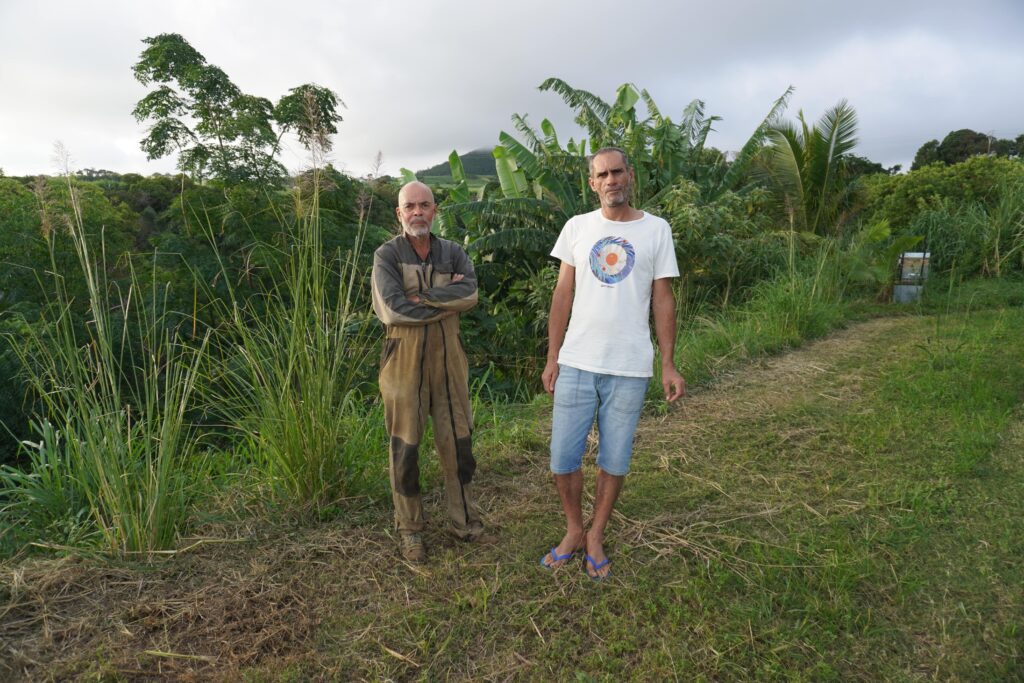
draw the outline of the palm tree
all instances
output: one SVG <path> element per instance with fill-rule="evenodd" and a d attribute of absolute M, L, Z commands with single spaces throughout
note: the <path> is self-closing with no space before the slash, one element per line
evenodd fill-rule
<path fill-rule="evenodd" d="M 765 153 L 765 172 L 769 184 L 778 194 L 789 217 L 794 230 L 810 232 L 821 235 L 836 235 L 840 232 L 847 213 L 852 205 L 854 184 L 847 182 L 844 171 L 845 161 L 857 142 L 857 116 L 852 106 L 844 98 L 824 113 L 816 124 L 809 126 L 801 110 L 797 118 L 799 126 L 789 121 L 769 127 L 767 135 L 770 144 Z"/>

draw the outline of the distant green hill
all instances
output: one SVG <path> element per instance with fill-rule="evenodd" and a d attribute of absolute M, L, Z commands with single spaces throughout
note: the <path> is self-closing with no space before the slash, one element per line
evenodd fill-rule
<path fill-rule="evenodd" d="M 495 161 L 489 148 L 480 148 L 459 156 L 467 176 L 496 176 Z M 417 177 L 435 177 L 452 176 L 448 161 L 446 161 L 416 173 Z"/>

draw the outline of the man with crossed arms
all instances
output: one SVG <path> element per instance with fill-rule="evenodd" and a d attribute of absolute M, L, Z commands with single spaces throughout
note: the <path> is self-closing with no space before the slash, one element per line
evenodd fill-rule
<path fill-rule="evenodd" d="M 396 211 L 403 233 L 376 249 L 371 279 L 373 309 L 386 328 L 379 379 L 389 437 L 390 475 L 400 553 L 407 561 L 419 563 L 427 559 L 422 534 L 427 524 L 420 492 L 419 445 L 429 416 L 432 421 L 437 454 L 443 471 L 450 531 L 464 542 L 494 543 L 497 536 L 486 531 L 472 494 L 471 482 L 477 466 L 472 450 L 472 417 L 468 383 L 468 364 L 460 336 L 460 314 L 473 308 L 478 300 L 477 281 L 473 265 L 460 245 L 430 233 L 437 208 L 430 188 L 421 182 L 412 182 L 401 187 Z"/>

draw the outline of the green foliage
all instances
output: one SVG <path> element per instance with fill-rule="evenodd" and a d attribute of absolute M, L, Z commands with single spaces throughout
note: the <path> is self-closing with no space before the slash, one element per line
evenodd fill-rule
<path fill-rule="evenodd" d="M 851 154 L 848 154 L 843 161 L 843 174 L 848 179 L 854 179 L 862 176 L 883 173 L 897 173 L 901 168 L 900 164 L 888 169 L 884 167 L 879 163 L 874 162 L 867 158 Z"/>
<path fill-rule="evenodd" d="M 22 377 L 22 365 L 16 350 L 30 335 L 29 324 L 20 313 L 15 313 L 8 309 L 0 309 L 0 379 L 0 460 L 0 465 L 15 463 L 19 448 L 19 440 L 29 438 L 31 430 L 29 425 L 32 406 L 32 397 L 28 395 Z"/>
<path fill-rule="evenodd" d="M 770 199 L 766 191 L 758 189 L 742 195 L 729 191 L 722 193 L 711 203 L 702 203 L 696 184 L 681 178 L 663 197 L 659 212 L 672 226 L 677 259 L 681 274 L 680 287 L 685 307 L 701 307 L 710 302 L 723 307 L 760 280 L 769 279 L 785 267 L 789 255 L 788 234 L 774 229 L 767 208 Z"/>
<path fill-rule="evenodd" d="M 288 95 L 282 97 L 273 109 L 273 119 L 279 126 L 281 131 L 278 137 L 288 132 L 294 132 L 303 146 L 308 150 L 316 149 L 324 153 L 329 152 L 333 146 L 330 136 L 337 133 L 336 124 L 343 119 L 337 113 L 338 105 L 345 106 L 332 90 L 311 84 L 306 84 L 290 89 Z"/>
<path fill-rule="evenodd" d="M 36 271 L 50 265 L 51 254 L 58 272 L 72 274 L 80 272 L 73 234 L 78 229 L 93 253 L 106 252 L 112 270 L 135 242 L 136 218 L 128 207 L 110 202 L 95 184 L 41 177 L 33 180 L 30 192 L 7 183 L 15 183 L 4 179 L 1 199 L 3 209 L 11 209 L 12 213 L 4 218 L 5 229 L 0 236 L 0 256 L 5 266 L 0 281 L 0 289 L 8 293 L 10 304 L 24 310 L 38 306 L 42 299 Z M 87 297 L 84 283 L 71 274 L 67 284 L 72 299 L 80 311 Z M 76 214 L 80 214 L 80 227 L 76 224 Z"/>
<path fill-rule="evenodd" d="M 472 177 L 487 176 L 494 177 L 496 173 L 495 163 L 490 148 L 472 150 L 467 153 L 458 156 L 459 162 L 462 166 L 465 174 Z M 453 172 L 450 160 L 417 172 L 418 177 L 453 176 Z"/>
<path fill-rule="evenodd" d="M 62 285 L 66 294 L 69 321 L 82 333 L 90 305 L 90 298 L 86 282 L 83 278 L 73 234 L 78 231 L 92 253 L 106 253 L 105 276 L 116 282 L 125 278 L 124 254 L 131 249 L 136 237 L 136 217 L 126 205 L 109 201 L 96 184 L 39 177 L 29 181 L 28 186 L 14 179 L 0 178 L 0 315 L 5 317 L 4 326 L 11 335 L 0 340 L 0 377 L 6 386 L 0 395 L 0 461 L 14 460 L 18 439 L 29 438 L 28 416 L 31 400 L 22 381 L 16 378 L 14 350 L 27 344 L 25 336 L 42 315 L 50 300 L 47 283 L 55 272 L 63 276 Z M 5 319 L 16 314 L 21 321 Z"/>
<path fill-rule="evenodd" d="M 449 165 L 454 185 L 449 189 L 446 201 L 457 204 L 469 202 L 471 198 L 469 186 L 465 171 L 461 160 L 454 150 L 449 157 Z"/>
<path fill-rule="evenodd" d="M 939 140 L 932 140 L 923 144 L 916 153 L 911 166 L 911 172 L 940 161 L 938 149 L 939 145 Z"/>
<path fill-rule="evenodd" d="M 288 259 L 288 251 L 299 209 L 292 193 L 241 184 L 224 188 L 197 186 L 188 189 L 176 199 L 170 208 L 158 217 L 158 227 L 148 240 L 156 250 L 152 257 L 156 267 L 151 271 L 160 280 L 177 284 L 171 293 L 172 308 L 207 325 L 214 326 L 222 323 L 219 301 L 228 297 L 232 287 L 236 297 L 255 306 L 262 305 L 263 293 L 272 287 Z M 370 251 L 392 235 L 394 193 L 387 183 L 362 183 L 328 167 L 315 173 L 320 178 L 319 211 L 324 252 L 331 255 L 349 252 L 359 239 L 363 239 Z M 309 172 L 299 176 L 294 183 L 301 192 L 309 193 L 314 173 Z M 369 253 L 354 255 L 362 268 L 369 268 Z M 336 281 L 331 281 L 330 289 L 336 292 Z"/>
<path fill-rule="evenodd" d="M 153 178 L 94 171 L 62 184 L 48 179 L 33 180 L 32 189 L 12 179 L 0 179 L 0 206 L 6 210 L 0 241 L 10 268 L 3 268 L 0 364 L 5 390 L 0 396 L 0 418 L 23 444 L 19 466 L 6 471 L 4 524 L 25 529 L 18 539 L 78 544 L 100 539 L 106 548 L 125 549 L 171 545 L 200 475 L 192 466 L 196 427 L 209 436 L 212 423 L 226 423 L 231 406 L 209 399 L 211 385 L 226 393 L 230 377 L 277 381 L 267 363 L 246 373 L 240 351 L 292 353 L 301 386 L 312 386 L 321 372 L 314 394 L 333 404 L 330 420 L 302 395 L 288 419 L 276 420 L 269 410 L 262 423 L 236 411 L 232 440 L 218 435 L 214 442 L 232 445 L 248 457 L 245 481 L 275 497 L 292 500 L 281 468 L 272 464 L 273 451 L 244 430 L 250 427 L 273 442 L 271 423 L 278 427 L 279 441 L 293 438 L 310 448 L 327 424 L 338 448 L 319 469 L 295 473 L 330 482 L 322 494 L 380 488 L 381 472 L 367 460 L 385 440 L 382 421 L 362 400 L 375 364 L 366 361 L 372 335 L 362 327 L 370 319 L 368 297 L 361 285 L 369 266 L 365 252 L 390 237 L 396 188 L 385 180 L 361 183 L 330 169 L 297 177 L 295 194 L 243 184 L 224 187 L 194 186 L 180 178 Z M 329 310 L 347 307 L 345 335 L 359 346 L 340 344 L 311 329 L 309 347 L 281 342 L 296 330 L 295 315 L 321 319 L 300 289 L 282 284 L 281 277 L 295 272 L 296 254 L 310 251 L 293 245 L 300 216 L 309 216 L 310 208 L 296 198 L 315 184 L 321 188 L 317 196 L 321 286 Z M 153 396 L 191 395 L 195 360 L 208 330 L 214 333 L 222 364 L 208 363 L 205 413 L 190 411 L 186 423 L 160 408 Z M 139 239 L 142 225 L 157 252 L 124 255 Z M 88 274 L 101 284 L 92 286 L 79 265 L 84 252 L 100 254 Z M 42 388 L 60 376 L 68 379 L 59 392 Z M 56 276 L 57 299 L 39 285 Z M 331 392 L 332 383 L 349 382 L 350 393 Z M 237 329 L 242 323 L 253 325 L 247 340 Z M 279 397 L 277 417 L 285 414 L 287 397 Z M 145 529 L 139 519 L 146 514 L 156 527 Z M 104 448 L 110 451 L 105 462 L 97 459 Z M 282 336 L 261 338 L 268 329 Z"/>
<path fill-rule="evenodd" d="M 0 178 L 0 219 L 3 228 L 0 232 L 0 289 L 3 308 L 10 309 L 24 302 L 38 299 L 33 267 L 44 264 L 45 246 L 40 227 L 41 214 L 39 205 L 31 190 L 14 179 Z"/>
<path fill-rule="evenodd" d="M 295 132 L 306 149 L 330 150 L 330 133 L 336 132 L 337 106 L 341 103 L 333 91 L 313 84 L 305 84 L 292 89 L 274 106 L 269 100 L 243 93 L 221 69 L 211 64 L 179 34 L 161 34 L 142 40 L 147 46 L 133 68 L 134 77 L 143 85 L 156 84 L 156 88 L 137 103 L 132 115 L 139 121 L 151 121 L 152 125 L 141 144 L 149 159 L 161 158 L 177 152 L 179 169 L 198 178 L 211 177 L 230 183 L 246 181 L 275 182 L 285 177 L 285 169 L 276 158 L 284 133 Z"/>
<path fill-rule="evenodd" d="M 782 94 L 732 163 L 706 143 L 717 117 L 705 115 L 704 103 L 696 99 L 687 107 L 678 123 L 661 113 L 650 94 L 627 83 L 618 88 L 614 102 L 607 103 L 591 93 L 576 89 L 553 77 L 539 87 L 560 94 L 590 138 L 562 143 L 549 119 L 542 120 L 538 131 L 523 116 L 512 116 L 518 137 L 502 131 L 493 152 L 501 195 L 486 191 L 482 201 L 470 201 L 462 171 L 451 161 L 456 188 L 440 206 L 439 226 L 446 237 L 463 241 L 475 259 L 487 315 L 485 328 L 489 333 L 486 346 L 499 356 L 495 377 L 518 376 L 513 385 L 536 380 L 536 362 L 543 344 L 543 325 L 532 311 L 546 310 L 550 299 L 548 253 L 568 217 L 593 210 L 598 204 L 588 185 L 588 152 L 608 145 L 625 149 L 635 174 L 633 204 L 655 210 L 681 177 L 696 189 L 703 214 L 697 226 L 679 225 L 680 230 L 711 236 L 716 213 L 736 215 L 744 201 L 738 197 L 751 189 L 747 170 L 764 143 L 765 133 L 785 107 L 792 89 Z M 778 260 L 779 250 L 768 256 L 778 239 L 764 239 L 764 247 L 748 252 L 743 248 L 752 244 L 753 220 L 728 226 L 743 237 L 714 236 L 715 245 L 696 258 L 716 259 L 715 266 L 728 262 L 730 268 L 723 274 L 710 275 L 693 290 L 703 292 L 724 281 L 725 291 L 715 295 L 724 302 L 734 289 L 751 283 L 754 270 L 768 271 L 767 262 Z M 524 328 L 538 332 L 537 338 L 517 333 Z M 724 206 L 705 209 L 721 197 Z M 699 281 L 706 271 L 694 276 Z"/>
<path fill-rule="evenodd" d="M 123 203 L 136 213 L 141 213 L 150 208 L 156 215 L 167 210 L 181 192 L 192 187 L 192 182 L 185 174 L 173 175 L 154 174 L 147 177 L 132 173 L 122 174 L 107 172 L 100 176 L 88 170 L 74 174 L 75 179 L 88 182 L 100 188 L 112 204 Z"/>
<path fill-rule="evenodd" d="M 681 176 L 693 182 L 705 203 L 742 184 L 747 169 L 762 144 L 767 131 L 785 107 L 792 89 L 787 90 L 774 105 L 738 156 L 728 166 L 721 154 L 704 146 L 716 117 L 705 115 L 703 102 L 694 99 L 678 124 L 662 114 L 649 94 L 627 83 L 619 87 L 614 103 L 607 103 L 591 93 L 573 88 L 560 79 L 550 78 L 539 89 L 556 91 L 575 112 L 577 122 L 588 130 L 590 151 L 607 146 L 616 146 L 626 150 L 635 174 L 634 205 L 653 207 Z M 503 259 L 513 249 L 545 255 L 568 217 L 592 210 L 597 205 L 588 184 L 587 141 L 569 140 L 563 147 L 551 122 L 543 119 L 539 131 L 532 128 L 523 117 L 516 115 L 512 118 L 523 141 L 502 131 L 499 145 L 493 150 L 502 198 L 473 203 L 451 201 L 442 207 L 443 224 L 453 233 L 462 230 L 472 251 L 495 260 Z M 642 104 L 647 111 L 644 117 L 637 106 Z"/>
<path fill-rule="evenodd" d="M 972 201 L 957 205 L 948 200 L 941 201 L 937 206 L 923 210 L 914 218 L 911 230 L 926 237 L 926 243 L 931 252 L 930 266 L 934 271 L 968 277 L 977 276 L 999 277 L 1009 272 L 1024 272 L 1024 179 L 1013 183 L 1005 182 L 998 188 L 997 200 L 994 204 Z"/>
<path fill-rule="evenodd" d="M 112 552 L 147 552 L 171 547 L 185 519 L 196 434 L 186 420 L 204 344 L 188 350 L 177 343 L 172 329 L 165 326 L 163 288 L 141 289 L 131 273 L 125 290 L 107 280 L 104 258 L 94 256 L 84 227 L 86 218 L 76 185 L 68 178 L 66 190 L 72 216 L 65 223 L 86 291 L 90 317 L 83 333 L 71 313 L 73 304 L 66 282 L 72 271 L 59 268 L 51 241 L 51 295 L 41 324 L 27 327 L 27 335 L 13 341 L 29 385 L 42 406 L 42 418 L 35 424 L 42 441 L 29 448 L 28 472 L 5 467 L 0 477 L 1 510 L 20 522 L 23 532 L 32 539 L 68 541 L 67 533 L 85 528 L 83 533 L 100 538 L 103 547 Z"/>
<path fill-rule="evenodd" d="M 873 222 L 886 220 L 897 233 L 904 231 L 912 224 L 917 214 L 928 208 L 936 208 L 945 200 L 953 206 L 971 202 L 980 202 L 989 208 L 999 201 L 999 188 L 1004 183 L 1014 184 L 1024 179 L 1024 164 L 1017 160 L 982 156 L 973 157 L 962 163 L 949 166 L 931 165 L 905 174 L 889 176 L 873 175 L 862 179 L 865 195 L 864 221 Z"/>
<path fill-rule="evenodd" d="M 249 458 L 257 488 L 272 499 L 294 505 L 322 507 L 341 497 L 379 486 L 380 470 L 374 467 L 373 451 L 386 441 L 382 429 L 366 429 L 362 396 L 377 328 L 364 305 L 358 305 L 360 284 L 357 256 L 363 249 L 363 232 L 358 233 L 350 252 L 329 259 L 324 252 L 320 204 L 321 175 L 315 171 L 310 178 L 308 202 L 296 189 L 294 223 L 286 223 L 288 240 L 282 252 L 285 259 L 258 297 L 246 300 L 231 282 L 227 264 L 220 262 L 226 293 L 222 298 L 211 296 L 227 325 L 215 340 L 216 353 L 208 370 L 204 389 L 210 411 L 223 417 L 236 432 L 233 440 Z M 210 239 L 215 241 L 214 226 L 206 226 Z"/>
<path fill-rule="evenodd" d="M 10 537 L 4 541 L 12 547 L 29 542 L 49 541 L 64 544 L 86 544 L 96 531 L 89 514 L 89 501 L 86 488 L 78 479 L 70 475 L 72 469 L 65 446 L 61 442 L 62 436 L 49 421 L 31 425 L 38 441 L 25 440 L 21 446 L 27 454 L 25 468 L 0 466 L 0 512 L 3 520 L 0 524 L 11 525 Z"/>
<path fill-rule="evenodd" d="M 826 111 L 815 125 L 808 125 L 801 111 L 798 116 L 799 127 L 789 122 L 772 126 L 767 135 L 772 144 L 765 156 L 765 169 L 769 184 L 778 194 L 793 229 L 820 235 L 840 235 L 847 212 L 853 204 L 853 187 L 843 173 L 845 159 L 856 144 L 857 120 L 855 111 L 844 99 Z"/>
<path fill-rule="evenodd" d="M 321 187 L 318 192 L 319 210 L 325 253 L 331 253 L 349 251 L 362 238 L 365 247 L 364 253 L 357 255 L 366 259 L 364 263 L 368 268 L 372 263 L 372 251 L 394 235 L 396 220 L 394 209 L 397 204 L 397 187 L 385 181 L 360 181 L 342 173 L 329 165 L 321 171 L 310 171 L 302 176 L 299 185 L 301 192 L 310 197 L 314 180 L 319 174 Z"/>
<path fill-rule="evenodd" d="M 645 207 L 654 207 L 682 176 L 696 185 L 703 201 L 708 204 L 728 190 L 742 186 L 749 165 L 761 147 L 767 131 L 784 108 L 793 89 L 789 89 L 777 101 L 732 163 L 726 164 L 723 155 L 705 145 L 717 117 L 705 115 L 704 102 L 693 100 L 678 124 L 662 114 L 649 94 L 627 83 L 618 88 L 614 103 L 607 103 L 591 93 L 573 88 L 560 79 L 550 78 L 539 89 L 556 91 L 575 112 L 577 122 L 588 130 L 590 151 L 612 145 L 626 150 L 635 175 L 633 204 Z M 454 204 L 444 208 L 464 223 L 471 248 L 483 254 L 509 246 L 545 255 L 568 217 L 592 210 L 597 205 L 588 184 L 587 141 L 569 140 L 563 148 L 551 122 L 543 120 L 539 131 L 532 129 L 523 116 L 512 117 L 523 141 L 503 131 L 499 137 L 501 143 L 493 152 L 503 198 L 484 202 L 485 206 Z M 646 116 L 637 108 L 642 103 Z"/>
<path fill-rule="evenodd" d="M 891 289 L 894 277 L 894 268 L 901 254 L 915 248 L 924 238 L 919 235 L 904 235 L 893 238 L 890 226 L 883 221 L 865 227 L 850 236 L 840 256 L 840 267 L 846 282 L 847 294 L 855 296 L 872 296 L 878 299 L 887 299 Z"/>
<path fill-rule="evenodd" d="M 991 149 L 991 137 L 968 129 L 962 129 L 948 133 L 937 148 L 938 159 L 947 164 L 955 164 L 977 155 L 988 153 Z"/>
<path fill-rule="evenodd" d="M 706 115 L 704 101 L 694 100 L 687 106 L 678 124 L 662 113 L 648 92 L 628 83 L 618 87 L 614 103 L 607 103 L 591 93 L 574 88 L 560 79 L 550 78 L 539 86 L 542 91 L 553 90 L 575 111 L 577 123 L 587 129 L 590 153 L 604 147 L 613 146 L 626 150 L 635 174 L 634 205 L 645 206 L 652 202 L 681 176 L 695 182 L 707 202 L 723 192 L 741 187 L 750 164 L 763 144 L 767 131 L 785 108 L 792 91 L 791 87 L 777 100 L 735 158 L 728 165 L 721 153 L 705 146 L 713 125 L 720 117 Z M 543 137 L 530 130 L 524 118 L 516 116 L 517 130 L 526 137 L 528 150 L 538 155 L 543 151 L 544 167 L 550 166 L 550 158 L 568 153 L 585 160 L 588 145 L 586 139 L 577 144 L 570 140 L 563 153 L 550 123 L 542 123 Z M 564 179 L 564 187 L 580 189 L 583 203 L 590 203 L 586 182 L 588 169 L 577 164 L 573 168 L 577 174 Z M 500 141 L 507 147 L 513 139 L 504 133 Z M 637 108 L 642 102 L 646 116 Z M 524 165 L 521 151 L 517 158 Z M 555 193 L 560 200 L 566 193 Z"/>
<path fill-rule="evenodd" d="M 941 142 L 934 140 L 925 143 L 916 153 L 911 170 L 918 170 L 932 163 L 957 164 L 975 156 L 983 155 L 1012 156 L 1020 155 L 1024 150 L 1021 141 L 1024 136 L 1018 136 L 1017 140 L 999 139 L 967 128 L 949 132 Z"/>

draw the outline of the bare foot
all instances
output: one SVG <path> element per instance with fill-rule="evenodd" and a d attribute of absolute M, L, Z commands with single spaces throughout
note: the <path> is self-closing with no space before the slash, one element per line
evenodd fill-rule
<path fill-rule="evenodd" d="M 572 558 L 568 556 L 582 549 L 584 535 L 582 530 L 576 532 L 567 532 L 558 546 L 555 547 L 554 551 L 560 559 L 556 560 L 550 551 L 543 558 L 542 563 L 548 568 L 554 569 L 562 566 Z"/>
<path fill-rule="evenodd" d="M 592 529 L 587 535 L 586 540 L 586 546 L 587 554 L 589 558 L 585 565 L 586 572 L 591 578 L 598 579 L 606 578 L 611 572 L 610 564 L 603 548 L 603 535 L 596 535 Z"/>

